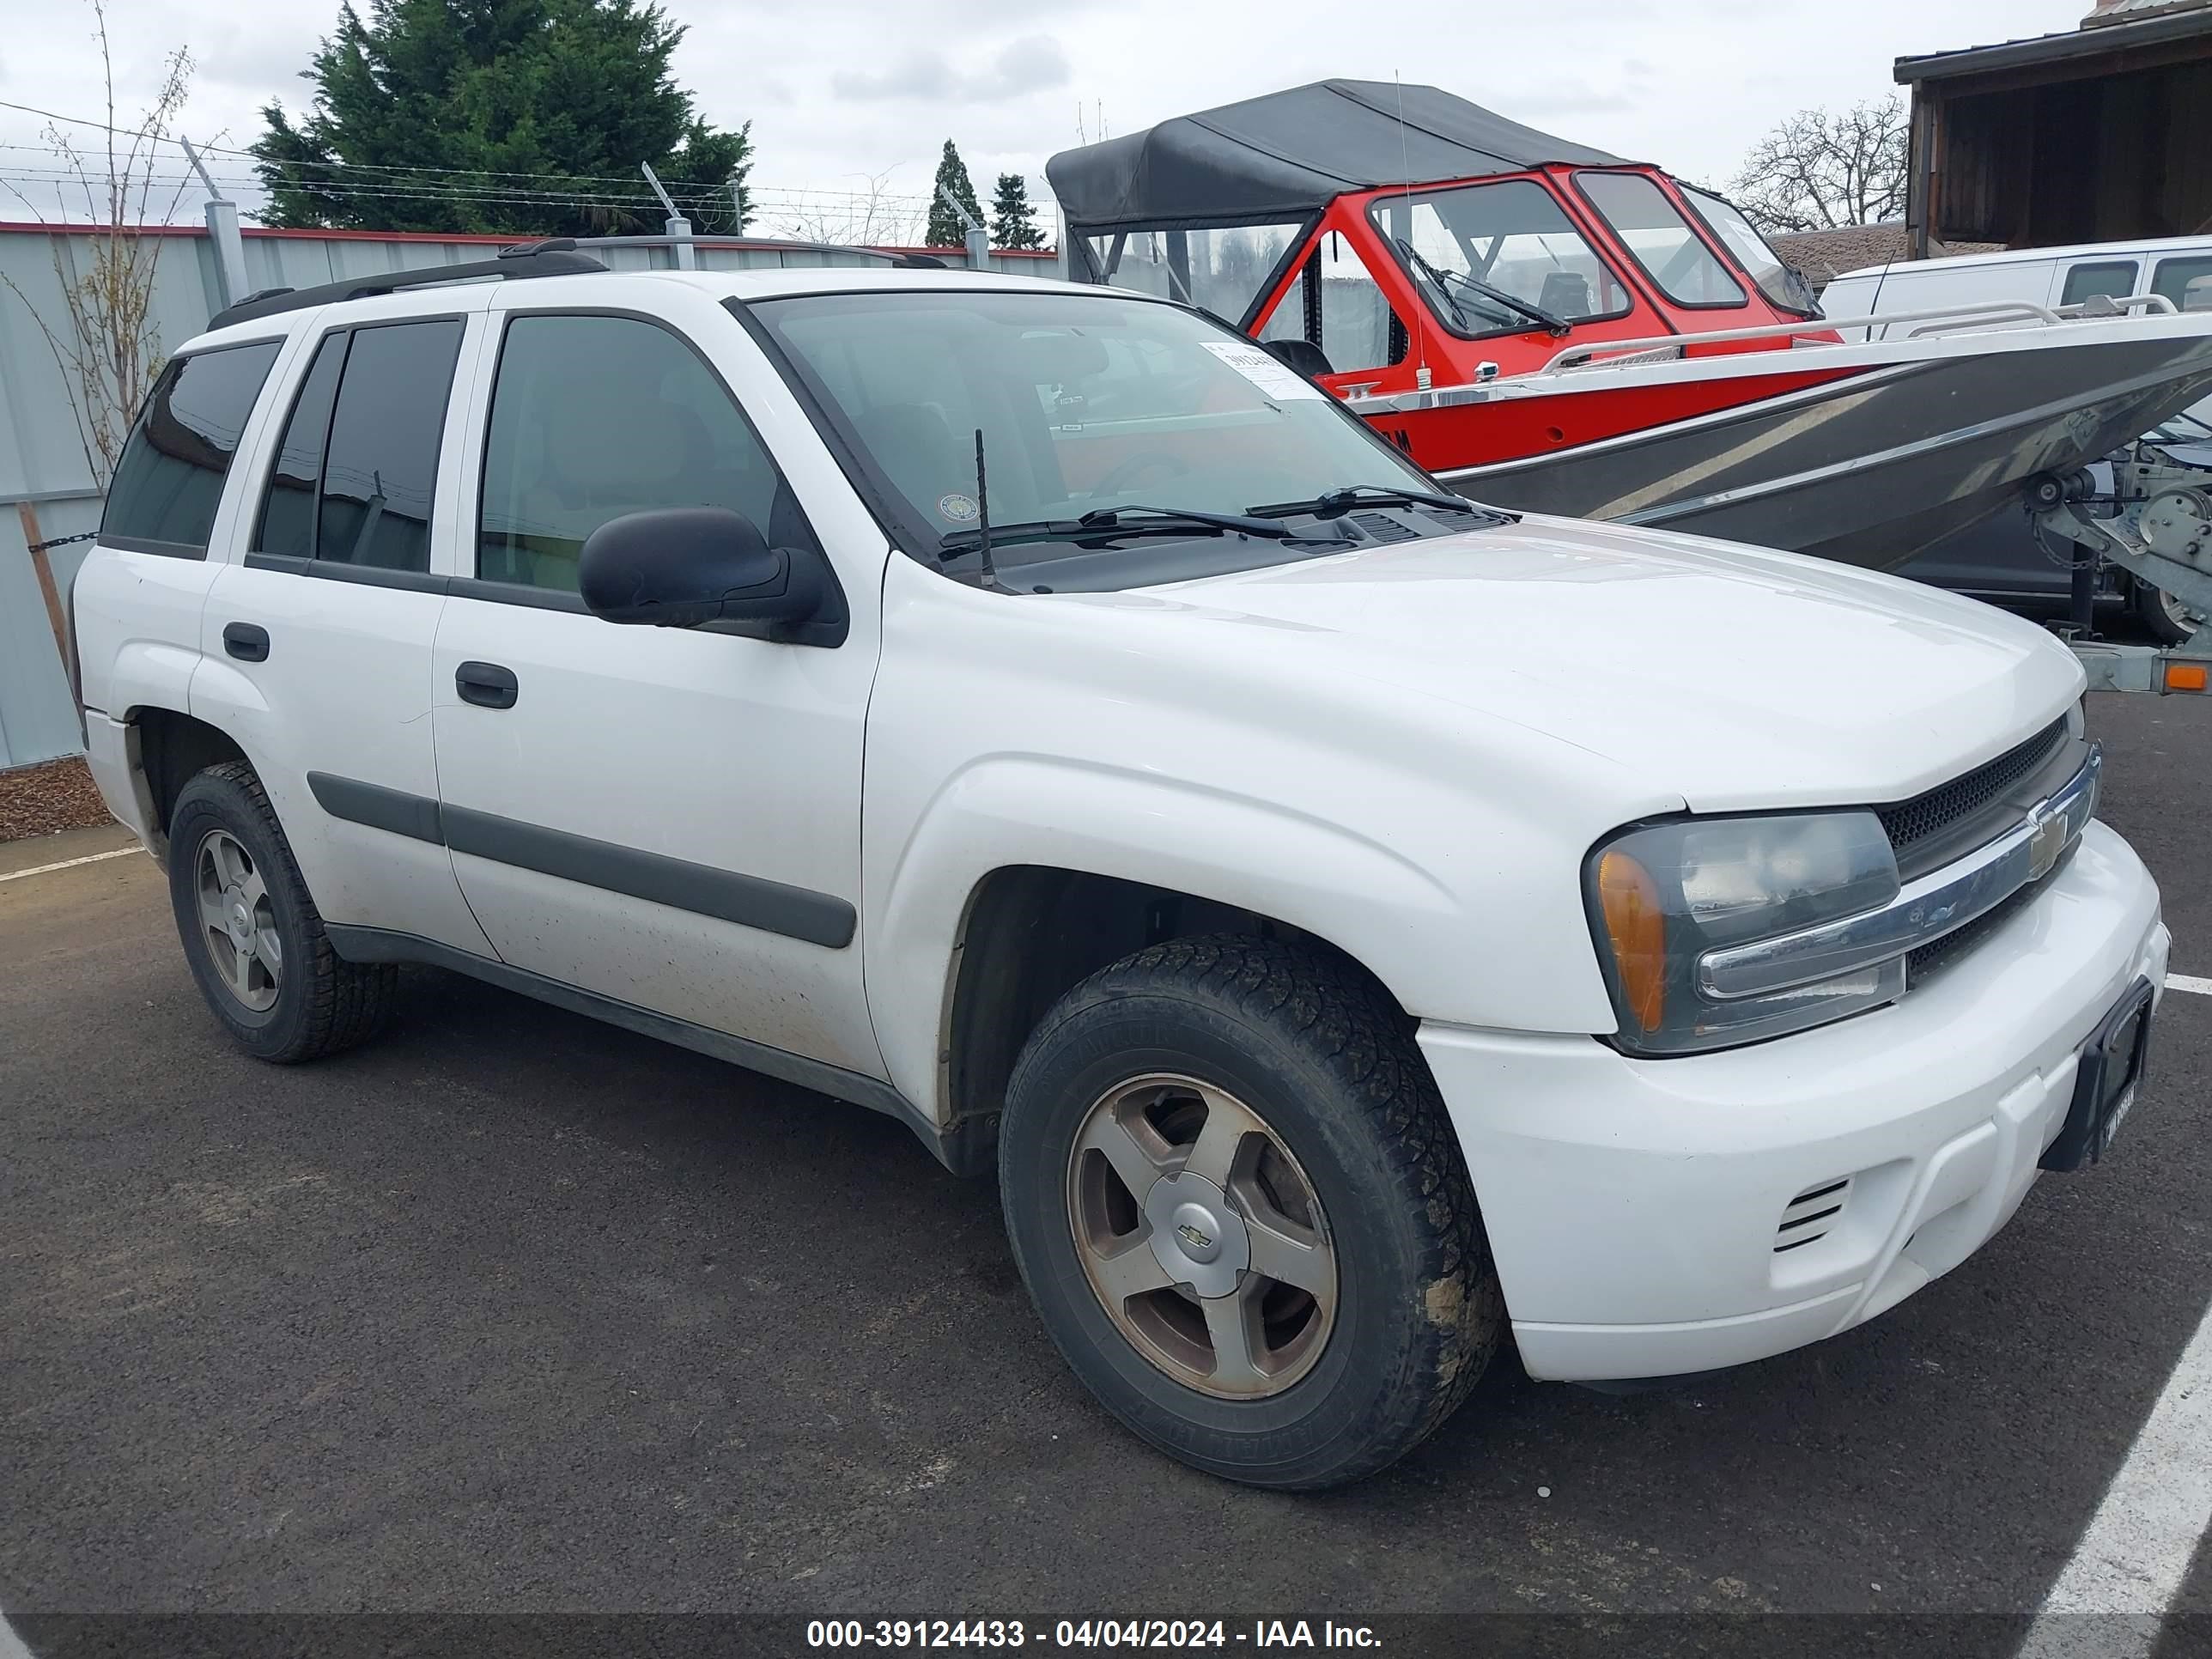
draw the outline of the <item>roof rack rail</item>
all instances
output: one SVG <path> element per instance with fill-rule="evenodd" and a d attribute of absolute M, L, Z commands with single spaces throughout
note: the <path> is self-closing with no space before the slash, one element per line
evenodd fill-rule
<path fill-rule="evenodd" d="M 523 244 L 501 249 L 494 259 L 436 265 L 348 278 L 306 289 L 276 288 L 258 291 L 216 314 L 208 325 L 212 329 L 287 312 L 416 288 L 488 279 L 516 279 L 606 271 L 606 264 L 578 249 L 574 239 L 562 238 Z"/>
<path fill-rule="evenodd" d="M 756 236 L 741 233 L 726 235 L 707 234 L 680 237 L 664 235 L 623 235 L 577 239 L 574 245 L 580 248 L 638 248 L 690 246 L 701 250 L 716 246 L 865 257 L 901 268 L 947 269 L 945 260 L 924 252 L 805 240 Z"/>

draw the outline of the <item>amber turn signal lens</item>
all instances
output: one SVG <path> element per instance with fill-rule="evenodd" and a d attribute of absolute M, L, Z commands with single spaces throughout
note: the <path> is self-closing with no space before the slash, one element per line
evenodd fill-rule
<path fill-rule="evenodd" d="M 1666 921 L 1656 882 L 1641 864 L 1626 854 L 1612 850 L 1600 860 L 1597 878 L 1600 900 L 1626 1009 L 1644 1032 L 1659 1027 L 1664 1010 L 1666 966 Z"/>
<path fill-rule="evenodd" d="M 2208 666 L 2200 664 L 2169 663 L 2164 665 L 2164 690 L 2168 692 L 2204 692 L 2208 688 Z"/>

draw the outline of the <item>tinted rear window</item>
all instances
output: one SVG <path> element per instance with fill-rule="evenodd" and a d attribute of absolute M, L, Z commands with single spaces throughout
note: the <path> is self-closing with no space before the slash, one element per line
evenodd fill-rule
<path fill-rule="evenodd" d="M 428 570 L 429 520 L 448 400 L 463 325 L 458 319 L 362 327 L 355 331 L 342 374 L 324 456 L 314 553 L 319 560 L 418 572 Z"/>
<path fill-rule="evenodd" d="M 204 554 L 233 456 L 258 396 L 279 350 L 280 342 L 267 342 L 196 353 L 173 361 L 164 372 L 124 448 L 108 492 L 100 538 L 113 544 L 176 553 Z"/>

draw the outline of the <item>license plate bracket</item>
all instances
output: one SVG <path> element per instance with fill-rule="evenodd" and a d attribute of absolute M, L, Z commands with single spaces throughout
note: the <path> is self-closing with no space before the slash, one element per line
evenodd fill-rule
<path fill-rule="evenodd" d="M 2154 989 L 2148 978 L 2136 981 L 2101 1020 L 2083 1047 L 2077 1068 L 2075 1091 L 2064 1124 L 2040 1158 L 2041 1169 L 2070 1172 L 2100 1161 L 2134 1101 L 2144 1073 Z"/>

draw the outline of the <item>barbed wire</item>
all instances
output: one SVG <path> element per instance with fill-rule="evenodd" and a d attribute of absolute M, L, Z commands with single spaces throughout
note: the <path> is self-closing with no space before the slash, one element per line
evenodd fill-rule
<path fill-rule="evenodd" d="M 574 174 L 415 164 L 376 164 L 313 158 L 271 158 L 251 149 L 212 143 L 193 145 L 202 154 L 245 159 L 258 165 L 284 168 L 316 168 L 343 172 L 410 175 L 394 181 L 401 184 L 425 178 L 434 180 L 459 173 L 474 178 L 546 181 L 565 184 L 633 184 L 636 176 Z M 896 200 L 933 203 L 933 191 L 840 191 L 830 188 L 778 186 L 745 183 L 749 194 L 785 193 L 861 202 Z M 125 137 L 145 138 L 184 149 L 183 141 L 159 131 L 128 129 L 0 99 L 0 107 Z M 672 192 L 728 191 L 731 184 L 672 179 L 662 181 Z M 51 146 L 0 143 L 0 149 L 51 153 Z M 302 185 L 324 189 L 324 180 L 304 180 Z"/>

